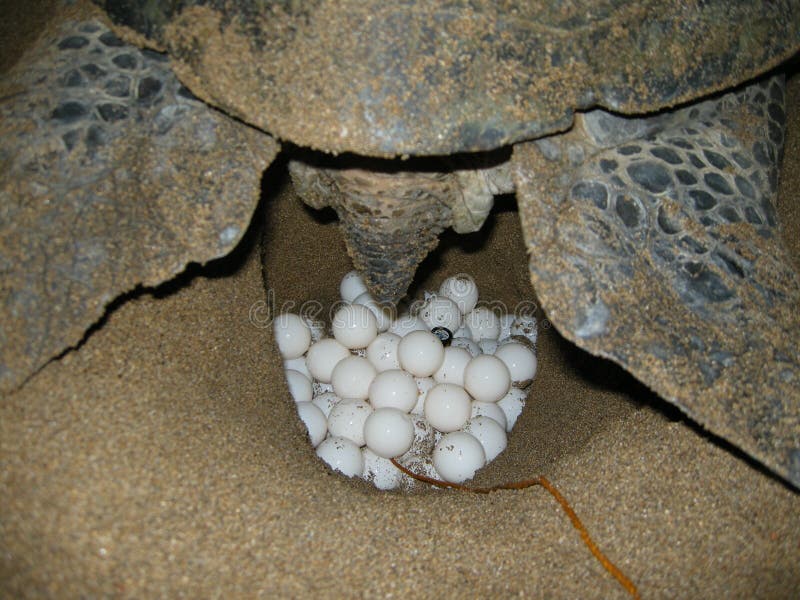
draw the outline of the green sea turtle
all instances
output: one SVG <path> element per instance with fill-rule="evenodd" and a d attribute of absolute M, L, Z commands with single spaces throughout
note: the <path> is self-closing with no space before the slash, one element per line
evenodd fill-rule
<path fill-rule="evenodd" d="M 113 34 L 101 18 L 67 20 L 26 59 L 37 76 L 18 74 L 20 92 L 3 95 L 4 128 L 15 122 L 15 141 L 1 145 L 6 197 L 25 207 L 38 191 L 20 186 L 31 164 L 43 166 L 77 198 L 73 213 L 85 218 L 100 209 L 84 199 L 115 196 L 106 182 L 120 173 L 119 157 L 155 151 L 154 158 L 129 173 L 124 185 L 184 186 L 196 182 L 183 199 L 219 216 L 212 226 L 195 228 L 197 248 L 170 263 L 153 250 L 142 265 L 153 265 L 157 275 L 134 275 L 149 282 L 178 271 L 187 260 L 206 260 L 234 244 L 243 228 L 240 187 L 258 188 L 252 178 L 276 152 L 275 137 L 284 141 L 296 190 L 308 204 L 336 208 L 351 258 L 377 297 L 395 301 L 404 294 L 415 270 L 447 226 L 463 232 L 479 229 L 498 193 L 515 193 L 529 254 L 532 283 L 551 322 L 566 337 L 596 355 L 612 359 L 708 429 L 734 443 L 793 484 L 800 485 L 800 358 L 796 347 L 800 285 L 780 240 L 774 204 L 784 131 L 784 84 L 778 67 L 800 48 L 800 7 L 791 0 L 756 3 L 730 0 L 523 2 L 418 2 L 291 0 L 269 2 L 206 0 L 147 2 L 98 1 L 115 25 Z M 38 328 L 36 358 L 12 366 L 5 352 L 2 376 L 12 383 L 74 340 Z M 163 169 L 163 148 L 190 152 L 203 143 L 228 150 L 201 164 L 193 158 Z M 115 295 L 131 287 L 131 277 L 94 285 L 88 297 L 100 310 Z M 38 296 L 25 297 L 22 287 L 5 300 L 5 310 L 38 318 Z M 85 266 L 82 237 L 67 274 Z M 15 162 L 23 147 L 52 149 Z M 112 218 L 106 227 L 111 240 L 122 224 Z M 166 220 L 182 225 L 183 205 Z M 137 136 L 139 151 L 130 155 L 129 135 Z M 130 198 L 126 210 L 147 210 Z M 161 238 L 145 248 L 165 248 Z M 171 173 L 191 170 L 183 181 Z M 174 237 L 187 229 L 169 225 Z M 199 184 L 216 183 L 213 194 Z M 31 228 L 50 222 L 39 216 Z"/>

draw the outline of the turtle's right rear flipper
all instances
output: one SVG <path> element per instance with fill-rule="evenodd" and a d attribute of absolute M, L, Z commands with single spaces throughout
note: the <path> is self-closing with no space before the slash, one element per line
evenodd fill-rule
<path fill-rule="evenodd" d="M 591 353 L 612 359 L 705 427 L 738 446 L 795 485 L 800 486 L 800 362 L 796 343 L 800 335 L 800 283 L 781 240 L 775 209 L 778 165 L 784 134 L 784 85 L 781 77 L 774 77 L 691 107 L 642 119 L 622 118 L 599 110 L 583 115 L 569 133 L 516 147 L 512 161 L 522 221 L 529 251 L 532 282 L 550 319 L 562 334 Z"/>

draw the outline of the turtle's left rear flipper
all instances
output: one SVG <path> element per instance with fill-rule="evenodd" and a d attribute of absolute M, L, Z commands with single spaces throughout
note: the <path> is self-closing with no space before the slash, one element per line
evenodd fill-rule
<path fill-rule="evenodd" d="M 193 98 L 172 74 L 167 57 L 124 44 L 98 19 L 59 22 L 55 17 L 53 24 L 0 82 L 0 329 L 0 390 L 11 390 L 58 353 L 79 342 L 87 329 L 100 318 L 110 301 L 139 284 L 155 285 L 181 272 L 189 262 L 204 262 L 228 253 L 246 230 L 259 197 L 261 174 L 274 157 L 279 145 L 270 137 L 229 118 Z"/>
<path fill-rule="evenodd" d="M 800 360 L 797 343 L 800 336 L 800 282 L 783 245 L 775 212 L 778 167 L 784 134 L 784 83 L 776 76 L 711 100 L 673 112 L 642 119 L 623 118 L 598 110 L 581 116 L 570 133 L 514 147 L 513 168 L 522 222 L 529 251 L 532 282 L 551 321 L 563 335 L 590 352 L 615 361 L 706 428 L 733 443 L 796 486 L 800 486 Z"/>

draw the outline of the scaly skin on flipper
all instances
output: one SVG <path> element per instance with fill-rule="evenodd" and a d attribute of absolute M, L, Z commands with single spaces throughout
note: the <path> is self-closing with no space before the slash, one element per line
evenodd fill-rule
<path fill-rule="evenodd" d="M 230 119 L 197 100 L 176 79 L 165 56 L 126 45 L 98 19 L 79 22 L 65 22 L 40 40 L 0 82 L 0 262 L 3 281 L 0 297 L 0 390 L 13 389 L 60 351 L 79 342 L 87 329 L 102 316 L 107 305 L 116 297 L 139 284 L 155 285 L 181 272 L 190 261 L 204 262 L 228 253 L 245 232 L 257 203 L 261 173 L 279 150 L 273 138 Z"/>
<path fill-rule="evenodd" d="M 591 353 L 613 359 L 705 427 L 737 445 L 782 476 L 800 486 L 800 362 L 796 342 L 800 335 L 800 283 L 781 243 L 774 212 L 778 162 L 783 139 L 783 81 L 775 77 L 677 112 L 628 122 L 604 113 L 589 113 L 568 134 L 514 147 L 513 167 L 523 228 L 529 249 L 532 282 L 551 321 L 567 337 Z"/>

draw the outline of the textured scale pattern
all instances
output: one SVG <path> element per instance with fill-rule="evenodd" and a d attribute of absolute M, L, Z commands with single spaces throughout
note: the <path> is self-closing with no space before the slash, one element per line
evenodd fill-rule
<path fill-rule="evenodd" d="M 800 482 L 800 414 L 795 387 L 800 375 L 800 361 L 795 344 L 800 328 L 794 308 L 800 303 L 800 285 L 781 243 L 774 205 L 784 126 L 783 80 L 777 76 L 691 107 L 643 119 L 628 119 L 597 111 L 586 115 L 569 133 L 515 148 L 514 163 L 520 209 L 530 251 L 533 284 L 553 323 L 566 335 L 591 352 L 616 361 L 707 428 L 728 439 L 795 483 Z"/>
<path fill-rule="evenodd" d="M 180 272 L 189 261 L 208 260 L 228 252 L 242 236 L 257 201 L 260 176 L 279 148 L 272 138 L 233 121 L 194 98 L 175 77 L 166 56 L 126 44 L 98 21 L 65 22 L 28 52 L 0 84 L 0 266 L 5 284 L 0 292 L 0 390 L 13 387 L 65 347 L 79 342 L 86 329 L 101 317 L 107 304 L 139 283 L 152 286 Z"/>

